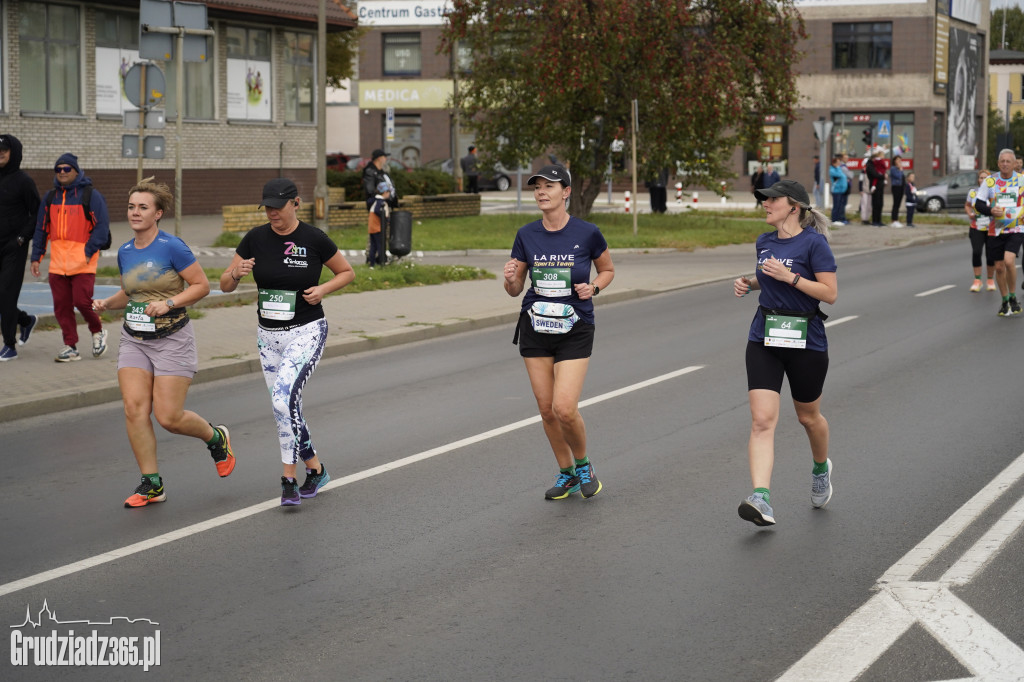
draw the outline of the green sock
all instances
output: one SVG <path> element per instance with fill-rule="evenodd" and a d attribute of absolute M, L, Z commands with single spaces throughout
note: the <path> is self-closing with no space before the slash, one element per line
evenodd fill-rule
<path fill-rule="evenodd" d="M 975 275 L 975 279 L 979 281 L 982 279 L 981 275 Z"/>
<path fill-rule="evenodd" d="M 770 504 L 770 494 L 769 489 L 765 488 L 755 488 L 753 492 L 762 494 L 763 497 L 766 503 Z"/>
<path fill-rule="evenodd" d="M 560 468 L 560 472 L 564 474 L 571 475 L 569 476 L 575 475 L 575 467 L 571 466 L 567 468 Z"/>
<path fill-rule="evenodd" d="M 820 475 L 826 473 L 828 470 L 827 461 L 822 463 L 815 462 L 812 471 L 813 475 Z"/>
<path fill-rule="evenodd" d="M 1008 302 L 1010 298 L 1010 295 L 1006 295 L 1002 297 L 1002 301 L 1004 302 Z"/>
<path fill-rule="evenodd" d="M 586 465 L 589 464 L 589 457 L 585 457 L 582 459 L 575 459 L 575 467 L 581 467 Z"/>
<path fill-rule="evenodd" d="M 210 424 L 213 429 L 213 435 L 211 439 L 207 441 L 205 441 L 208 446 L 214 446 L 219 444 L 223 440 L 222 435 L 219 429 Z"/>
<path fill-rule="evenodd" d="M 151 484 L 155 488 L 159 488 L 162 486 L 162 482 L 159 473 L 155 473 L 151 474 L 143 474 L 142 477 L 147 479 Z"/>

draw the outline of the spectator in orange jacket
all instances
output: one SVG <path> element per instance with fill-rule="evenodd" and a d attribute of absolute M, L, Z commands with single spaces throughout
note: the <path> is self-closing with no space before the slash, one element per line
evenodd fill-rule
<path fill-rule="evenodd" d="M 30 267 L 34 277 L 40 277 L 40 264 L 49 240 L 51 248 L 48 277 L 53 299 L 54 314 L 61 328 L 65 345 L 54 359 L 58 362 L 80 361 L 81 356 L 77 348 L 78 337 L 75 307 L 82 314 L 92 335 L 92 353 L 95 358 L 102 356 L 107 350 L 107 333 L 92 305 L 99 250 L 109 239 L 109 218 L 105 201 L 100 193 L 92 189 L 91 180 L 81 172 L 76 155 L 65 153 L 59 157 L 54 167 L 55 176 L 54 187 L 41 204 L 37 218 Z M 88 215 L 83 202 L 83 194 L 88 194 Z"/>

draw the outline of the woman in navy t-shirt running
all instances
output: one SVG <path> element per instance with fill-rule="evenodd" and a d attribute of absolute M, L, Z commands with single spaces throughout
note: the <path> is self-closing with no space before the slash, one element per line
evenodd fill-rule
<path fill-rule="evenodd" d="M 756 278 L 738 277 L 734 282 L 734 293 L 739 298 L 754 289 L 760 289 L 759 306 L 749 330 L 746 363 L 752 424 L 748 448 L 749 463 L 754 491 L 739 507 L 739 516 L 760 526 L 775 524 L 769 489 L 774 460 L 774 433 L 779 418 L 783 377 L 788 378 L 796 413 L 808 436 L 813 462 L 811 501 L 814 507 L 822 507 L 830 501 L 832 461 L 828 458 L 829 426 L 820 409 L 822 390 L 829 363 L 824 323 L 827 316 L 820 311 L 819 302 L 834 303 L 837 297 L 836 263 L 828 242 L 828 217 L 811 207 L 805 188 L 794 180 L 784 180 L 758 192 L 766 212 L 766 222 L 775 229 L 760 236 L 756 242 L 757 266 Z"/>
<path fill-rule="evenodd" d="M 571 176 L 563 166 L 555 164 L 546 166 L 528 180 L 543 217 L 518 229 L 509 260 L 504 267 L 504 289 L 510 296 L 517 297 L 525 290 L 516 335 L 542 419 L 544 430 L 554 453 L 560 472 L 553 487 L 545 492 L 547 500 L 564 500 L 577 491 L 585 498 L 595 496 L 602 488 L 587 454 L 586 430 L 578 406 L 593 346 L 594 332 L 593 297 L 610 284 L 614 276 L 614 269 L 606 241 L 597 227 L 569 214 L 566 205 L 571 192 Z M 592 266 L 598 272 L 591 281 Z"/>

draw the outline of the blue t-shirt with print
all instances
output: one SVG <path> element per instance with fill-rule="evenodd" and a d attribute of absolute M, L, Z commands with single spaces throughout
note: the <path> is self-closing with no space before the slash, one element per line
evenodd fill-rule
<path fill-rule="evenodd" d="M 542 220 L 531 222 L 518 230 L 511 253 L 512 258 L 527 263 L 527 286 L 522 305 L 523 312 L 537 301 L 571 304 L 583 322 L 594 324 L 593 299 L 580 300 L 573 285 L 590 282 L 593 261 L 601 256 L 607 249 L 607 242 L 596 225 L 571 216 L 565 227 L 556 231 L 545 230 Z M 538 290 L 549 294 L 541 295 Z"/>
<path fill-rule="evenodd" d="M 821 301 L 801 292 L 790 284 L 791 279 L 782 282 L 761 274 L 763 262 L 773 257 L 782 262 L 791 272 L 811 281 L 817 281 L 814 272 L 835 272 L 837 268 L 834 256 L 824 235 L 808 227 L 792 238 L 781 238 L 776 230 L 760 235 L 756 242 L 757 264 L 756 276 L 760 287 L 759 304 L 767 308 L 806 312 L 815 310 Z M 816 316 L 809 319 L 806 349 L 824 351 L 828 348 L 823 319 Z M 764 341 L 764 316 L 759 307 L 751 324 L 748 339 L 760 343 Z"/>
<path fill-rule="evenodd" d="M 186 288 L 185 282 L 180 273 L 197 261 L 187 245 L 180 238 L 159 230 L 154 241 L 144 248 L 137 248 L 133 239 L 122 245 L 117 251 L 117 260 L 123 288 L 132 301 L 142 302 L 165 301 L 181 293 Z"/>

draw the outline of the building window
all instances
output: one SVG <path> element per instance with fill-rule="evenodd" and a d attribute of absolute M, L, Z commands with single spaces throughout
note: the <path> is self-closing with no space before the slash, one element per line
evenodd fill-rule
<path fill-rule="evenodd" d="M 135 108 L 128 100 L 124 88 L 124 78 L 128 71 L 139 59 L 139 23 L 137 15 L 107 10 L 96 10 L 95 23 L 96 101 L 96 114 L 101 115 L 120 115 Z"/>
<path fill-rule="evenodd" d="M 20 89 L 22 111 L 54 113 L 81 113 L 80 76 L 81 72 L 79 7 L 38 2 L 29 2 L 20 4 L 19 30 L 20 46 L 20 82 L 25 86 Z"/>
<path fill-rule="evenodd" d="M 184 62 L 185 81 L 183 85 L 185 101 L 184 114 L 186 119 L 211 120 L 215 118 L 214 62 L 208 59 L 201 62 Z M 177 117 L 177 60 L 163 62 L 167 91 L 164 97 L 164 105 L 169 117 Z M 207 37 L 206 55 L 214 54 L 211 45 L 212 37 Z"/>
<path fill-rule="evenodd" d="M 284 61 L 282 69 L 284 112 L 286 122 L 297 122 L 310 123 L 314 121 L 316 83 L 314 66 L 315 36 L 311 34 L 286 32 L 282 35 L 284 39 Z"/>
<path fill-rule="evenodd" d="M 833 50 L 834 54 L 833 69 L 891 69 L 892 55 L 892 22 L 873 22 L 871 23 L 833 23 Z"/>
<path fill-rule="evenodd" d="M 270 121 L 272 117 L 271 100 L 272 87 L 271 70 L 271 34 L 270 30 L 229 26 L 226 31 L 227 47 L 227 106 L 229 119 Z"/>
<path fill-rule="evenodd" d="M 765 116 L 762 126 L 762 142 L 755 150 L 747 150 L 745 156 L 747 174 L 753 174 L 757 168 L 771 164 L 774 171 L 778 172 L 781 177 L 788 174 L 788 126 L 775 115 Z"/>
<path fill-rule="evenodd" d="M 421 75 L 421 38 L 419 33 L 385 33 L 383 37 L 383 72 L 384 76 L 407 75 Z"/>

